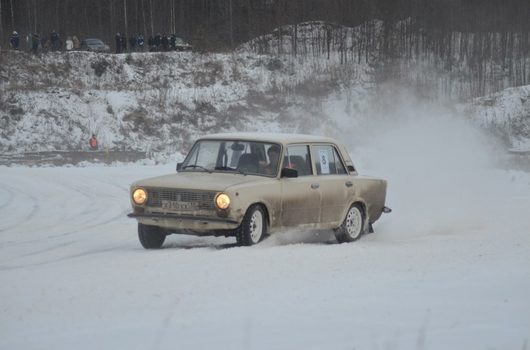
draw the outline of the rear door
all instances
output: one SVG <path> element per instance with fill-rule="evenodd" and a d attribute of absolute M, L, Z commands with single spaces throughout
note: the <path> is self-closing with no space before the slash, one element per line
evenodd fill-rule
<path fill-rule="evenodd" d="M 342 216 L 347 205 L 349 205 L 349 199 L 353 194 L 353 184 L 352 177 L 348 175 L 344 163 L 340 157 L 335 145 L 328 145 L 320 144 L 311 147 L 313 159 L 317 175 L 317 182 L 320 190 L 321 198 L 321 214 L 320 221 L 322 224 L 335 223 L 339 223 L 343 220 Z"/>
<path fill-rule="evenodd" d="M 282 163 L 282 168 L 292 168 L 298 170 L 298 178 L 281 178 L 282 188 L 282 213 L 281 220 L 282 226 L 295 226 L 307 224 L 318 224 L 320 216 L 320 202 L 321 202 L 319 185 L 315 182 L 316 178 L 313 174 L 312 164 L 310 156 L 309 145 L 291 145 L 286 148 Z"/>

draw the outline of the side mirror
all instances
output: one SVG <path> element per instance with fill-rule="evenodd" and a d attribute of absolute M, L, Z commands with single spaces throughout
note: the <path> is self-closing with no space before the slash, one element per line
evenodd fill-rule
<path fill-rule="evenodd" d="M 351 165 L 349 165 L 347 166 L 348 172 L 355 172 L 355 168 Z"/>
<path fill-rule="evenodd" d="M 288 168 L 282 168 L 281 173 L 281 177 L 290 178 L 294 178 L 298 177 L 298 172 L 296 169 Z"/>
<path fill-rule="evenodd" d="M 181 162 L 179 163 L 177 163 L 176 168 L 177 172 L 181 170 L 182 169 L 182 165 L 183 163 Z"/>

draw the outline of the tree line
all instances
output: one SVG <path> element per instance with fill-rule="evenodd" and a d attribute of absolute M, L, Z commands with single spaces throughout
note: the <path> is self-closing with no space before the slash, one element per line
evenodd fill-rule
<path fill-rule="evenodd" d="M 377 66 L 375 70 L 382 80 L 406 76 L 422 89 L 436 84 L 448 96 L 478 96 L 497 91 L 506 87 L 530 84 L 530 1 L 525 0 L 193 0 L 0 0 L 0 47 L 6 47 L 10 33 L 17 29 L 23 41 L 26 34 L 39 32 L 43 38 L 56 30 L 64 39 L 71 34 L 81 38 L 98 37 L 114 48 L 116 32 L 128 38 L 142 33 L 145 38 L 174 34 L 192 43 L 199 51 L 229 51 L 246 42 L 249 49 L 264 53 L 290 53 L 296 55 L 329 55 L 331 51 L 340 53 L 340 63 L 357 62 Z M 319 30 L 311 29 L 304 34 L 304 24 L 313 21 L 323 24 Z M 433 81 L 433 69 L 440 73 L 438 81 Z"/>
<path fill-rule="evenodd" d="M 319 20 L 349 26 L 355 26 L 372 19 L 382 20 L 390 31 L 396 22 L 410 17 L 415 25 L 415 29 L 434 39 L 441 38 L 454 31 L 475 33 L 488 32 L 513 33 L 528 33 L 530 29 L 530 1 L 526 0 L 90 0 L 0 0 L 0 40 L 2 47 L 6 46 L 10 34 L 15 30 L 22 34 L 38 32 L 45 35 L 55 30 L 63 36 L 76 34 L 79 38 L 98 37 L 111 44 L 116 33 L 120 32 L 128 37 L 140 33 L 147 37 L 162 34 L 175 34 L 202 46 L 206 50 L 228 50 L 255 37 L 266 33 L 283 25 Z"/>

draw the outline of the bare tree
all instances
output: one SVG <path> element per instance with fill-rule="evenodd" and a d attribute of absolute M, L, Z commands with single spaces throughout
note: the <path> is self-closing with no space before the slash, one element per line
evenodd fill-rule
<path fill-rule="evenodd" d="M 149 0 L 150 10 L 150 20 L 151 32 L 151 36 L 154 36 L 154 32 L 153 15 L 154 17 L 153 9 L 153 5 L 152 0 Z"/>
<path fill-rule="evenodd" d="M 15 13 L 14 11 L 13 0 L 10 0 L 11 14 L 11 22 L 12 30 L 15 30 L 15 17 L 14 13 Z"/>
<path fill-rule="evenodd" d="M 2 3 L 0 0 L 0 50 L 2 45 L 2 44 L 4 41 L 4 32 L 3 28 L 2 13 Z"/>
<path fill-rule="evenodd" d="M 123 0 L 124 19 L 125 35 L 125 40 L 128 40 L 129 37 L 128 32 L 128 27 L 127 10 L 127 0 Z"/>
<path fill-rule="evenodd" d="M 142 9 L 142 15 L 143 31 L 144 36 L 147 35 L 147 25 L 145 21 L 145 13 L 144 0 L 140 0 L 140 5 Z"/>

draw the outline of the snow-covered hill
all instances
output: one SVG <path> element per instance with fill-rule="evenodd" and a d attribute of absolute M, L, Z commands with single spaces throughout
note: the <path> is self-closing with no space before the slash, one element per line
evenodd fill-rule
<path fill-rule="evenodd" d="M 395 80 L 390 88 L 380 83 L 381 65 L 377 55 L 355 55 L 360 46 L 367 53 L 377 51 L 381 30 L 379 21 L 372 21 L 354 29 L 318 22 L 283 27 L 278 31 L 256 39 L 242 46 L 234 53 L 205 54 L 191 53 L 161 53 L 101 54 L 83 52 L 51 53 L 37 57 L 21 52 L 3 51 L 0 56 L 0 152 L 9 155 L 25 152 L 88 150 L 88 137 L 95 132 L 103 150 L 145 152 L 151 159 L 164 160 L 186 152 L 196 135 L 222 131 L 276 131 L 335 134 L 339 131 L 334 123 L 337 115 L 349 119 L 349 124 L 354 125 L 374 114 L 382 114 L 381 105 L 391 115 L 393 109 L 401 109 L 403 101 L 391 97 L 405 92 L 418 95 L 411 86 Z M 462 116 L 468 115 L 479 125 L 491 129 L 504 140 L 507 147 L 526 148 L 530 138 L 528 104 L 529 87 L 516 87 L 491 96 L 471 101 L 459 107 Z M 441 84 L 438 73 L 432 72 L 433 88 Z M 433 100 L 433 96 L 428 94 L 430 103 L 437 105 L 447 102 Z M 282 46 L 285 53 L 269 51 Z M 293 37 L 296 38 L 296 56 L 293 52 Z M 267 51 L 261 55 L 255 51 Z"/>
<path fill-rule="evenodd" d="M 530 152 L 530 85 L 514 88 L 510 88 L 498 93 L 475 99 L 465 106 L 463 110 L 466 114 L 471 116 L 474 121 L 479 125 L 490 130 L 495 134 L 501 137 L 513 152 Z"/>
<path fill-rule="evenodd" d="M 125 55 L 99 54 L 80 52 L 33 57 L 20 52 L 10 52 L 2 58 L 9 64 L 2 66 L 1 124 L 0 147 L 3 152 L 86 149 L 87 136 L 95 132 L 104 146 L 110 149 L 130 149 L 174 154 L 177 149 L 186 148 L 196 135 L 216 131 L 241 130 L 260 130 L 265 123 L 268 129 L 303 131 L 309 119 L 318 111 L 307 105 L 306 97 L 312 98 L 324 96 L 351 78 L 355 79 L 350 67 L 340 67 L 331 63 L 256 55 L 247 53 L 206 55 L 190 53 L 149 53 Z"/>

